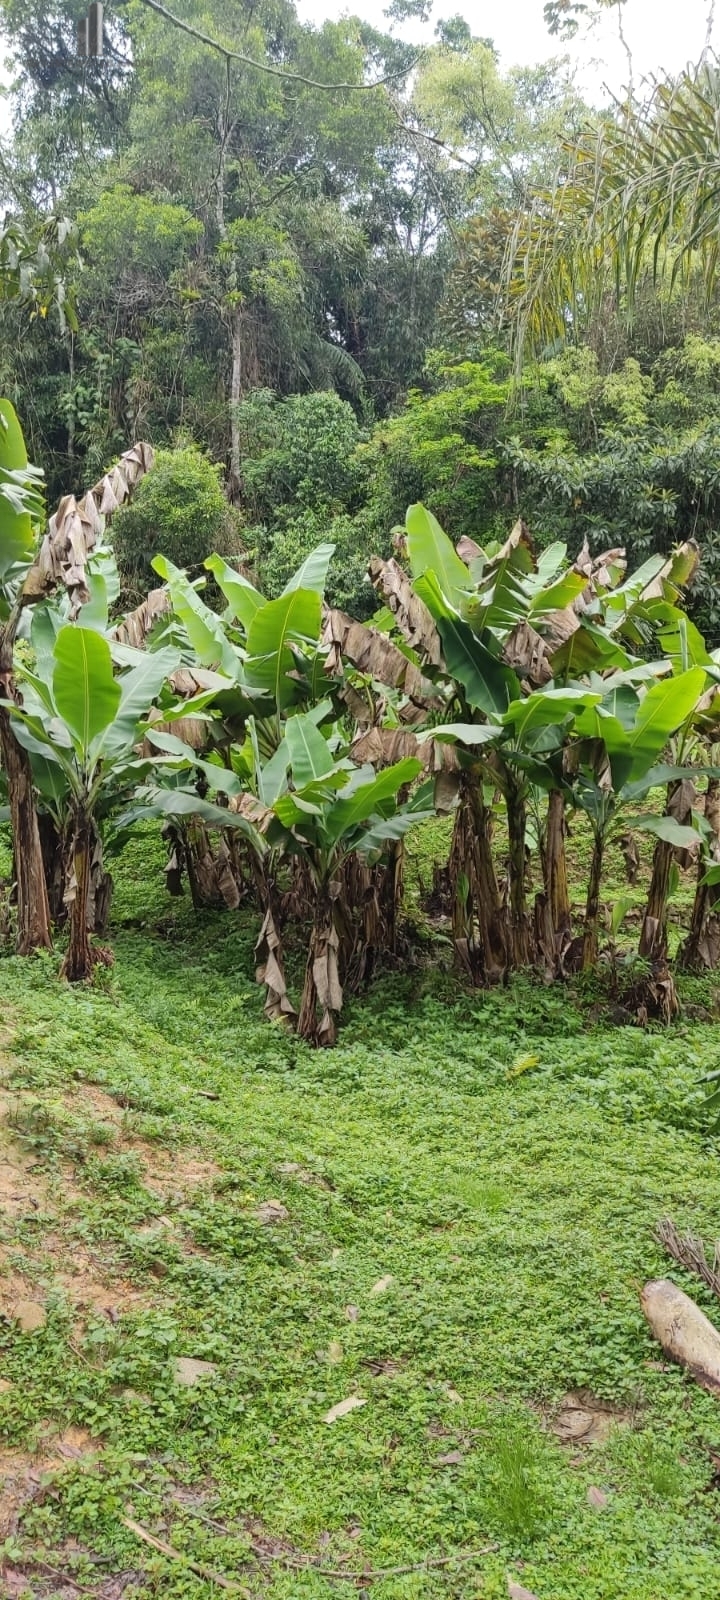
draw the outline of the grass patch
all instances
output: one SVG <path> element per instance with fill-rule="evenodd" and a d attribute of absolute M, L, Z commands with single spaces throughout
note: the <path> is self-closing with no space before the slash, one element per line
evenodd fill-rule
<path fill-rule="evenodd" d="M 358 1586 L 320 1573 L 420 1566 L 367 1586 L 374 1600 L 507 1595 L 507 1574 L 544 1600 L 703 1600 L 715 1592 L 720 1554 L 716 1469 L 720 1424 L 717 1403 L 660 1361 L 638 1309 L 640 1284 L 668 1269 L 650 1231 L 662 1213 L 712 1238 L 717 1230 L 718 1146 L 705 1109 L 702 1076 L 718 1064 L 715 1026 L 686 1021 L 669 1032 L 607 1027 L 593 995 L 521 982 L 494 994 L 468 993 L 449 972 L 429 965 L 407 976 L 387 975 L 350 1008 L 335 1053 L 316 1053 L 265 1023 L 252 974 L 253 923 L 235 915 L 195 918 L 185 902 L 166 902 L 156 839 L 142 832 L 120 865 L 113 939 L 118 964 L 100 988 L 70 990 L 56 979 L 56 962 L 3 960 L 5 1135 L 18 1141 L 39 1200 L 3 1215 L 0 1249 L 6 1268 L 44 1304 L 47 1321 L 36 1333 L 20 1334 L 7 1304 L 0 1332 L 0 1450 L 48 1471 L 42 1493 L 28 1493 L 1 1529 L 6 1569 L 36 1596 L 62 1593 L 58 1572 L 91 1594 L 121 1575 L 133 1600 L 208 1600 L 219 1591 L 187 1563 L 235 1577 L 253 1597 L 312 1600 L 358 1593 Z M 616 1419 L 597 1443 L 577 1446 L 554 1437 L 552 1419 L 569 1392 L 614 1406 Z M 179 1550 L 180 1562 L 142 1545 L 122 1522 L 127 1515 Z M 212 1364 L 192 1387 L 175 1380 L 179 1356 Z M 425 1559 L 462 1554 L 496 1545 L 478 1560 L 421 1569 Z M 352 1395 L 365 1403 L 329 1426 L 327 1411 Z M 84 1442 L 71 1455 L 56 1454 L 70 1426 Z"/>

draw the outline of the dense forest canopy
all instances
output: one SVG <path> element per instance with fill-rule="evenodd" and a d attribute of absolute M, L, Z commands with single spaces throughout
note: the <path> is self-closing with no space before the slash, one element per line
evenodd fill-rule
<path fill-rule="evenodd" d="M 563 55 L 536 67 L 503 68 L 490 38 L 478 37 L 460 15 L 441 19 L 422 50 L 397 37 L 396 25 L 429 14 L 424 0 L 402 0 L 389 8 L 385 31 L 351 16 L 315 27 L 301 21 L 291 0 L 217 0 L 211 9 L 183 0 L 174 8 L 133 0 L 107 13 L 103 60 L 78 58 L 75 27 L 83 8 L 2 2 L 12 77 L 12 126 L 0 145 L 0 207 L 5 212 L 4 259 L 24 240 L 23 290 L 0 305 L 0 390 L 13 400 L 52 497 L 85 486 L 134 440 L 145 437 L 164 452 L 169 484 L 176 458 L 176 501 L 188 496 L 188 450 L 217 466 L 230 510 L 225 535 L 273 592 L 321 537 L 339 546 L 330 597 L 368 616 L 375 603 L 364 573 L 369 554 L 383 551 L 408 502 L 422 497 L 455 536 L 502 537 L 510 516 L 522 511 L 541 545 L 559 536 L 573 549 L 623 541 L 641 557 L 693 534 L 702 544 L 704 580 L 692 604 L 713 641 L 718 634 L 718 333 L 712 188 L 719 78 L 707 54 L 696 72 L 598 111 L 582 100 Z M 593 8 L 563 4 L 544 8 L 559 52 Z M 689 151 L 703 151 L 710 189 L 698 188 L 693 160 L 684 178 L 683 127 Z M 157 545 L 169 550 L 163 514 L 173 521 L 172 496 L 158 495 Z M 671 161 L 670 211 L 657 221 Z"/>

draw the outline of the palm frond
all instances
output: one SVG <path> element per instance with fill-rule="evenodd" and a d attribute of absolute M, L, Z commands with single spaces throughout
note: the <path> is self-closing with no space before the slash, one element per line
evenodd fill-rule
<path fill-rule="evenodd" d="M 614 290 L 630 320 L 638 284 L 648 275 L 672 289 L 699 271 L 709 292 L 717 281 L 720 238 L 720 69 L 706 62 L 695 71 L 657 84 L 645 107 L 624 109 L 618 119 L 587 130 L 576 143 L 565 146 L 563 166 L 553 190 L 535 194 L 531 209 L 518 219 L 506 257 L 504 272 L 505 310 L 513 327 L 517 352 L 527 345 L 535 352 L 566 336 L 595 312 L 609 290 Z"/>

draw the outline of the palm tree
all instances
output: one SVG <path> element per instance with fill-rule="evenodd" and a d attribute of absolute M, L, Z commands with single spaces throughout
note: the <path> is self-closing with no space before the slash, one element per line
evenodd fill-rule
<path fill-rule="evenodd" d="M 720 240 L 720 66 L 705 59 L 696 69 L 657 84 L 645 105 L 625 104 L 616 117 L 589 127 L 575 143 L 565 145 L 563 168 L 552 191 L 536 193 L 531 209 L 518 219 L 505 261 L 505 311 L 512 323 L 518 355 L 526 346 L 536 352 L 578 332 L 610 292 L 614 292 L 627 319 L 631 320 L 637 288 L 647 278 L 670 289 L 700 276 L 708 293 L 717 284 Z"/>

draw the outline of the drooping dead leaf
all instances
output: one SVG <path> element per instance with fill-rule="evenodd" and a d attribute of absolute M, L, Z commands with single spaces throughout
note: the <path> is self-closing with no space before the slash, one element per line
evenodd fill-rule
<path fill-rule="evenodd" d="M 324 669 L 331 675 L 341 675 L 345 659 L 359 670 L 385 686 L 399 690 L 414 699 L 423 699 L 427 686 L 418 667 L 380 630 L 358 622 L 342 611 L 325 608 L 321 644 L 328 651 Z"/>
<path fill-rule="evenodd" d="M 295 1022 L 297 1014 L 289 995 L 284 972 L 284 955 L 281 937 L 275 923 L 272 911 L 268 907 L 262 924 L 255 948 L 255 956 L 258 963 L 256 970 L 256 981 L 266 986 L 265 1014 L 273 1021 Z"/>
<path fill-rule="evenodd" d="M 457 553 L 461 560 L 467 565 L 472 561 L 483 555 L 482 549 L 473 539 L 464 534 L 457 543 L 456 548 Z"/>
<path fill-rule="evenodd" d="M 359 1396 L 352 1395 L 332 1407 L 324 1416 L 322 1420 L 327 1424 L 331 1424 L 343 1418 L 355 1410 L 360 1408 L 366 1405 L 367 1401 Z"/>
<path fill-rule="evenodd" d="M 420 759 L 426 772 L 451 775 L 448 779 L 456 795 L 459 769 L 458 757 L 453 745 L 430 738 L 421 740 L 407 728 L 386 728 L 374 726 L 368 729 L 363 729 L 354 737 L 350 750 L 351 758 L 359 765 L 369 761 L 376 767 L 388 766 L 408 757 Z"/>
<path fill-rule="evenodd" d="M 228 810 L 243 817 L 262 833 L 266 831 L 275 814 L 255 796 L 249 792 L 244 792 L 239 795 L 230 797 L 228 804 Z"/>
<path fill-rule="evenodd" d="M 520 621 L 507 639 L 503 648 L 503 660 L 523 676 L 534 687 L 540 687 L 549 682 L 553 675 L 548 659 L 548 645 L 538 631 L 525 621 Z"/>
<path fill-rule="evenodd" d="M 376 590 L 384 599 L 396 618 L 400 630 L 407 641 L 430 665 L 438 666 L 442 659 L 441 641 L 435 623 L 425 605 L 414 593 L 408 576 L 394 558 L 386 561 L 374 556 L 369 565 L 369 576 Z"/>
<path fill-rule="evenodd" d="M 505 561 L 517 549 L 522 547 L 526 549 L 530 555 L 534 555 L 534 545 L 529 528 L 521 516 L 516 522 L 507 538 L 494 559 L 497 564 Z"/>
<path fill-rule="evenodd" d="M 149 635 L 157 620 L 171 611 L 170 593 L 164 586 L 149 592 L 146 599 L 133 611 L 125 615 L 121 622 L 112 631 L 111 637 L 115 640 L 137 649 L 144 649 Z"/>
<path fill-rule="evenodd" d="M 121 456 L 119 460 L 78 502 L 72 494 L 62 498 L 50 521 L 39 552 L 23 586 L 23 603 L 32 604 L 45 597 L 57 587 L 64 587 L 70 598 L 70 613 L 73 620 L 89 596 L 86 574 L 87 564 L 102 532 L 115 511 L 129 499 L 136 485 L 153 464 L 154 454 L 149 444 L 139 442 Z"/>

